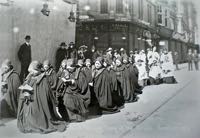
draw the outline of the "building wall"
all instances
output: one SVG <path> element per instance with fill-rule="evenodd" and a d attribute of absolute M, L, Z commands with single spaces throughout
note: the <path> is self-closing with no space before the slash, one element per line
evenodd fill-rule
<path fill-rule="evenodd" d="M 93 21 L 100 20 L 105 23 L 111 21 L 110 19 L 113 19 L 112 22 L 121 23 L 123 22 L 128 24 L 131 23 L 135 23 L 139 24 L 144 25 L 141 29 L 140 26 L 135 24 L 133 29 L 130 29 L 130 28 L 126 31 L 122 29 L 120 31 L 116 30 L 112 30 L 110 33 L 107 29 L 107 32 L 98 32 L 97 30 L 97 36 L 98 34 L 99 38 L 96 42 L 98 48 L 105 48 L 109 46 L 113 46 L 113 48 L 118 48 L 123 47 L 130 50 L 134 50 L 135 48 L 140 49 L 144 49 L 145 45 L 144 41 L 138 40 L 137 37 L 138 29 L 144 30 L 145 25 L 147 30 L 149 26 L 149 28 L 153 29 L 152 28 L 156 29 L 157 22 L 156 5 L 149 0 L 122 0 L 123 11 L 121 14 L 117 13 L 117 9 L 116 4 L 117 4 L 117 0 L 107 0 L 108 4 L 107 9 L 108 7 L 108 12 L 103 14 L 101 12 L 101 0 L 80 0 L 79 3 L 80 14 L 81 20 L 79 21 L 88 22 L 88 24 Z M 89 37 L 93 34 L 85 35 L 89 33 L 86 31 L 82 31 L 76 34 L 79 35 L 76 40 L 80 43 L 79 45 L 85 41 L 87 46 L 88 45 L 92 45 L 93 37 Z M 89 15 L 90 19 L 82 19 L 85 15 Z M 84 6 L 89 6 L 90 10 L 86 11 Z M 126 40 L 121 39 L 124 35 L 126 36 Z M 81 27 L 81 25 L 78 29 L 78 31 Z M 81 36 L 84 36 L 83 40 L 81 40 L 83 37 Z M 86 39 L 85 37 L 86 35 L 87 37 Z M 93 32 L 90 33 L 94 33 L 94 30 Z M 92 25 L 91 28 L 93 28 Z"/>
<path fill-rule="evenodd" d="M 197 28 L 197 13 L 195 8 L 197 8 L 191 1 L 183 0 L 178 0 L 177 2 L 178 8 L 177 6 L 178 11 L 177 15 L 179 18 L 179 23 L 178 21 L 179 27 L 178 25 L 179 30 L 178 28 L 178 33 L 181 33 L 184 34 L 184 32 L 187 38 L 190 43 L 195 43 L 196 40 L 194 39 L 197 39 L 195 33 L 197 33 L 198 29 Z"/>
<path fill-rule="evenodd" d="M 151 7 L 151 26 L 155 26 L 156 24 L 156 15 L 155 10 L 156 12 L 156 6 L 150 1 L 149 0 L 122 0 L 123 12 L 119 14 L 119 13 L 116 12 L 116 8 L 117 0 L 107 0 L 108 4 L 108 12 L 103 14 L 101 12 L 101 0 L 80 0 L 79 3 L 80 15 L 91 15 L 90 19 L 91 18 L 98 19 L 114 19 L 117 21 L 125 21 L 138 20 L 139 18 L 139 12 L 141 12 L 143 17 L 143 19 L 141 19 L 147 23 L 148 23 L 148 6 L 146 5 L 150 5 Z M 91 10 L 87 11 L 84 9 L 86 5 L 89 5 Z M 143 5 L 139 8 L 139 2 L 140 2 L 142 1 Z"/>
<path fill-rule="evenodd" d="M 48 4 L 51 11 L 49 17 L 45 16 L 40 12 L 43 6 L 44 1 L 38 0 L 15 0 L 13 5 L 8 6 L 4 6 L 0 5 L 0 50 L 0 63 L 6 58 L 11 59 L 14 63 L 18 71 L 20 70 L 20 66 L 17 55 L 17 52 L 21 44 L 24 43 L 24 39 L 25 35 L 31 35 L 32 39 L 31 41 L 32 49 L 32 56 L 33 60 L 39 60 L 41 61 L 46 59 L 50 59 L 54 63 L 55 52 L 59 44 L 63 41 L 67 43 L 75 40 L 75 24 L 68 21 L 69 12 L 71 11 L 71 5 L 66 3 L 61 0 L 50 0 Z"/>

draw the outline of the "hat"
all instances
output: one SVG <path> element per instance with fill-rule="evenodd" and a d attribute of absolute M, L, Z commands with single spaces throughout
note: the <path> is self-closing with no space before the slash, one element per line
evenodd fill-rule
<path fill-rule="evenodd" d="M 119 51 L 116 49 L 114 49 L 115 54 L 117 52 Z"/>
<path fill-rule="evenodd" d="M 120 51 L 124 51 L 124 48 L 121 48 Z"/>
<path fill-rule="evenodd" d="M 86 59 L 85 63 L 91 63 L 91 59 Z"/>
<path fill-rule="evenodd" d="M 50 66 L 51 64 L 49 60 L 45 60 L 43 63 L 43 65 L 47 65 Z"/>
<path fill-rule="evenodd" d="M 133 61 L 133 58 L 132 57 L 128 57 L 129 62 L 130 61 Z"/>
<path fill-rule="evenodd" d="M 102 64 L 103 64 L 104 60 L 102 57 L 97 57 L 95 61 L 95 62 L 98 61 Z"/>
<path fill-rule="evenodd" d="M 143 53 L 146 51 L 142 50 L 140 51 Z"/>
<path fill-rule="evenodd" d="M 106 51 L 106 52 L 113 51 L 113 50 L 110 46 Z"/>
<path fill-rule="evenodd" d="M 63 42 L 59 45 L 62 46 L 66 46 L 66 44 L 67 43 Z"/>
<path fill-rule="evenodd" d="M 7 59 L 3 61 L 2 66 L 6 67 L 4 66 L 6 66 L 10 68 L 12 67 L 12 64 L 10 60 L 8 59 Z"/>
<path fill-rule="evenodd" d="M 116 60 L 119 60 L 121 63 L 122 61 L 123 60 L 121 56 L 117 57 Z"/>
<path fill-rule="evenodd" d="M 83 59 L 79 59 L 77 65 L 83 65 L 84 63 Z"/>
<path fill-rule="evenodd" d="M 128 56 L 125 55 L 121 58 L 124 60 L 128 61 Z"/>
<path fill-rule="evenodd" d="M 28 70 L 29 72 L 34 70 L 37 71 L 41 71 L 42 65 L 39 61 L 32 61 L 30 65 L 29 66 Z"/>
<path fill-rule="evenodd" d="M 72 59 L 68 59 L 66 65 L 68 67 L 74 67 L 75 65 L 75 59 L 71 58 Z"/>
<path fill-rule="evenodd" d="M 83 45 L 78 48 L 80 49 L 82 48 L 85 49 L 83 48 L 87 49 L 89 47 L 85 45 Z"/>
<path fill-rule="evenodd" d="M 128 53 L 133 54 L 134 52 L 132 50 Z"/>
<path fill-rule="evenodd" d="M 26 35 L 25 38 L 25 40 L 30 40 L 31 38 L 31 36 L 30 35 Z"/>
<path fill-rule="evenodd" d="M 67 59 L 64 59 L 61 64 L 63 64 L 67 65 Z"/>
<path fill-rule="evenodd" d="M 74 42 L 70 42 L 69 45 L 75 45 L 75 43 Z"/>

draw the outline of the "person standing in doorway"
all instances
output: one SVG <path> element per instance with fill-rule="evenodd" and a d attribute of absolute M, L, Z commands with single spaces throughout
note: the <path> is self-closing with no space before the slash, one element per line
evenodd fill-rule
<path fill-rule="evenodd" d="M 188 70 L 191 71 L 193 70 L 193 65 L 192 64 L 193 60 L 193 56 L 191 48 L 190 50 L 189 48 L 187 56 L 188 64 Z"/>
<path fill-rule="evenodd" d="M 199 56 L 197 50 L 195 48 L 193 55 L 193 59 L 196 71 L 197 70 L 199 70 L 199 65 L 198 64 L 199 60 Z"/>
<path fill-rule="evenodd" d="M 32 59 L 31 54 L 31 46 L 30 44 L 31 36 L 27 35 L 25 38 L 25 43 L 21 45 L 19 50 L 18 53 L 18 57 L 21 63 L 21 68 L 20 79 L 22 83 L 28 74 L 28 70 L 29 64 L 30 64 Z"/>

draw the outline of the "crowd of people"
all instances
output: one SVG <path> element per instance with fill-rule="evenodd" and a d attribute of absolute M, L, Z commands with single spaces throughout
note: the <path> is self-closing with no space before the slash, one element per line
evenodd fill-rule
<path fill-rule="evenodd" d="M 25 37 L 26 42 L 20 48 L 18 55 L 22 65 L 21 74 L 19 75 L 14 69 L 11 61 L 7 59 L 2 63 L 1 86 L 1 91 L 2 95 L 0 101 L 1 102 L 0 113 L 1 117 L 6 117 L 9 115 L 17 118 L 17 125 L 20 131 L 24 133 L 36 132 L 37 133 L 47 133 L 57 131 L 64 131 L 68 123 L 73 122 L 80 122 L 84 121 L 90 116 L 115 113 L 119 112 L 123 108 L 125 103 L 136 102 L 138 99 L 138 95 L 142 93 L 143 88 L 148 85 L 157 85 L 163 83 L 167 83 L 171 84 L 177 82 L 174 76 L 174 68 L 172 54 L 165 49 L 160 54 L 156 51 L 156 47 L 148 48 L 146 54 L 144 50 L 127 52 L 124 48 L 118 49 L 120 50 L 109 48 L 103 52 L 98 50 L 94 47 L 90 50 L 84 45 L 76 49 L 74 43 L 70 43 L 67 47 L 63 41 L 56 53 L 56 63 L 54 67 L 48 59 L 41 63 L 38 61 L 31 61 L 31 47 L 29 43 L 31 38 L 29 35 Z M 27 49 L 30 53 L 26 53 Z"/>

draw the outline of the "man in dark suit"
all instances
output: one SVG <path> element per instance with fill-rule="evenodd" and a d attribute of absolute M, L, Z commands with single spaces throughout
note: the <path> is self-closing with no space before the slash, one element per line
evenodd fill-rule
<path fill-rule="evenodd" d="M 68 59 L 71 58 L 75 59 L 76 61 L 78 57 L 78 52 L 76 48 L 75 49 L 75 44 L 72 42 L 70 42 L 68 51 L 69 51 Z"/>
<path fill-rule="evenodd" d="M 18 53 L 18 57 L 21 63 L 21 67 L 20 80 L 23 82 L 26 77 L 28 74 L 28 70 L 29 64 L 30 64 L 32 59 L 31 56 L 31 46 L 30 44 L 31 36 L 27 35 L 25 38 L 25 43 L 21 45 L 19 50 Z"/>
<path fill-rule="evenodd" d="M 56 68 L 56 72 L 58 72 L 62 61 L 66 58 L 67 58 L 68 54 L 68 52 L 66 46 L 67 46 L 65 42 L 63 42 L 59 45 L 61 46 L 57 49 L 56 54 L 56 66 L 55 64 Z"/>

